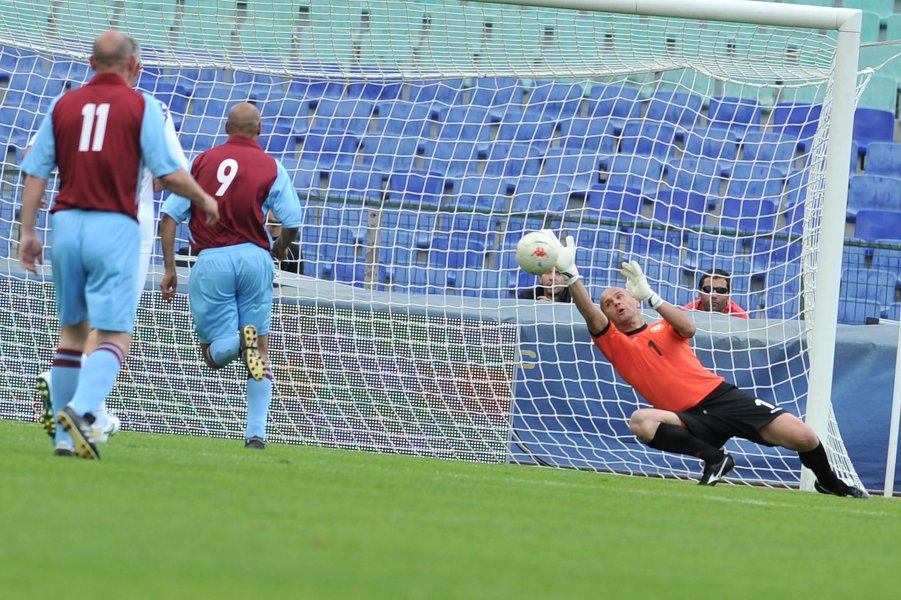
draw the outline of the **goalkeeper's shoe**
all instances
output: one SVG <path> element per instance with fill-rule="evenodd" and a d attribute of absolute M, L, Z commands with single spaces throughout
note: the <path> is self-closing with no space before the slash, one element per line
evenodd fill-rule
<path fill-rule="evenodd" d="M 86 459 L 100 459 L 100 455 L 91 435 L 91 426 L 94 420 L 93 416 L 89 412 L 83 417 L 78 415 L 70 405 L 66 405 L 56 416 L 57 421 L 62 428 L 71 436 L 74 443 L 74 453 L 76 457 Z"/>
<path fill-rule="evenodd" d="M 249 374 L 255 381 L 261 381 L 265 378 L 266 367 L 259 350 L 257 330 L 254 325 L 249 324 L 244 327 L 241 332 L 241 357 L 247 368 Z"/>
<path fill-rule="evenodd" d="M 734 460 L 729 453 L 724 453 L 723 457 L 720 461 L 713 463 L 706 463 L 704 471 L 701 479 L 699 482 L 700 485 L 714 486 L 726 476 L 735 466 Z"/>
<path fill-rule="evenodd" d="M 266 444 L 265 440 L 257 436 L 253 436 L 245 441 L 245 448 L 250 449 L 255 449 L 262 450 L 266 449 Z"/>
<path fill-rule="evenodd" d="M 841 487 L 829 488 L 822 484 L 818 480 L 814 482 L 814 487 L 816 491 L 822 494 L 850 497 L 862 499 L 866 499 L 870 497 L 868 493 L 864 490 L 840 481 Z"/>
<path fill-rule="evenodd" d="M 38 395 L 41 401 L 40 421 L 44 429 L 53 440 L 55 437 L 56 429 L 56 425 L 54 417 L 51 396 L 51 371 L 45 371 L 37 376 L 36 383 L 36 387 Z"/>

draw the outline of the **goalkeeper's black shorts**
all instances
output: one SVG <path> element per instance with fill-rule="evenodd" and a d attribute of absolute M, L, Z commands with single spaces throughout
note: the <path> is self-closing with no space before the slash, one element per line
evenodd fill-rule
<path fill-rule="evenodd" d="M 761 438 L 759 430 L 767 425 L 784 412 L 782 408 L 761 400 L 729 383 L 723 382 L 699 403 L 688 410 L 676 413 L 693 435 L 719 448 L 731 437 L 739 437 L 764 445 L 770 445 Z"/>

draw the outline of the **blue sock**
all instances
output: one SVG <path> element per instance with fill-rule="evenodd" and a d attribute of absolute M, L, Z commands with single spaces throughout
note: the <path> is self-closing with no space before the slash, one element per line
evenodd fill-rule
<path fill-rule="evenodd" d="M 240 354 L 240 337 L 236 335 L 233 337 L 221 338 L 213 341 L 209 346 L 207 351 L 212 360 L 217 366 L 221 368 L 226 366 L 236 359 Z"/>
<path fill-rule="evenodd" d="M 81 368 L 81 352 L 62 348 L 58 348 L 52 362 L 51 373 L 51 401 L 54 415 L 61 411 L 73 398 L 78 385 Z M 54 440 L 57 444 L 64 441 L 72 446 L 73 442 L 70 435 L 65 432 L 61 426 L 57 426 Z"/>
<path fill-rule="evenodd" d="M 271 369 L 267 367 L 263 381 L 257 381 L 253 379 L 247 379 L 247 427 L 245 433 L 245 440 L 255 436 L 266 440 L 266 424 L 269 406 L 271 401 L 273 382 Z"/>
<path fill-rule="evenodd" d="M 114 344 L 106 342 L 100 344 L 88 357 L 84 364 L 77 389 L 72 401 L 74 410 L 80 415 L 94 411 L 102 405 L 114 386 L 125 357 L 123 351 Z"/>

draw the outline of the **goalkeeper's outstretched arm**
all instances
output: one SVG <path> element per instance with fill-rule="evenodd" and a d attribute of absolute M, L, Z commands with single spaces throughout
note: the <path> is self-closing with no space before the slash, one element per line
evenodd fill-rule
<path fill-rule="evenodd" d="M 544 230 L 553 239 L 558 249 L 558 256 L 555 265 L 557 272 L 561 274 L 569 289 L 572 300 L 584 318 L 592 336 L 596 336 L 606 329 L 609 323 L 608 319 L 594 302 L 583 283 L 575 262 L 576 247 L 573 236 L 567 236 L 565 247 L 551 230 Z"/>

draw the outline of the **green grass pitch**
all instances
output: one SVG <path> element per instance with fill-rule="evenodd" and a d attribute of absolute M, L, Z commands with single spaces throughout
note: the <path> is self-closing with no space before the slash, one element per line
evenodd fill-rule
<path fill-rule="evenodd" d="M 863 501 L 798 492 L 727 485 L 705 488 L 685 482 L 516 466 L 475 464 L 275 444 L 263 452 L 246 450 L 236 441 L 122 432 L 102 448 L 102 462 L 52 457 L 49 440 L 38 425 L 0 420 L 0 598 L 126 598 L 495 599 L 650 598 L 891 598 L 901 593 L 898 569 L 901 541 L 901 503 L 880 498 Z"/>

